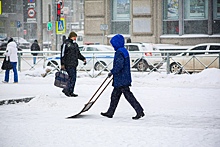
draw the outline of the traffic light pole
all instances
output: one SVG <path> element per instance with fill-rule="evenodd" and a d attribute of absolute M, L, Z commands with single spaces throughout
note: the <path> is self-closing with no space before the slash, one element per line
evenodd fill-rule
<path fill-rule="evenodd" d="M 56 15 L 56 8 L 57 10 L 56 5 L 56 0 L 53 0 L 52 3 L 52 15 L 53 15 L 52 19 L 52 23 L 53 29 L 52 28 L 53 31 L 52 36 L 53 34 L 52 39 L 52 43 L 51 41 L 52 45 L 52 50 L 56 51 L 57 49 L 57 39 L 56 35 L 57 37 L 56 32 L 56 17 L 57 13 Z"/>
<path fill-rule="evenodd" d="M 56 14 L 57 18 L 56 16 L 56 21 L 59 22 L 61 17 L 61 5 L 60 1 L 57 1 L 56 5 L 57 7 L 56 8 L 56 12 L 57 16 Z M 60 35 L 58 34 L 56 34 L 56 49 L 59 50 L 58 48 L 60 45 Z"/>
<path fill-rule="evenodd" d="M 36 1 L 37 15 L 37 30 L 38 42 L 41 50 L 43 50 L 43 22 L 42 13 L 43 15 L 42 10 L 42 0 L 38 0 Z"/>

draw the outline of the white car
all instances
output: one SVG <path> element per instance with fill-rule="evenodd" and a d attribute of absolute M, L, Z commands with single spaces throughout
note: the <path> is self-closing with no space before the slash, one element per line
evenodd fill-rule
<path fill-rule="evenodd" d="M 167 56 L 167 53 L 168 52 L 169 52 L 169 57 L 170 56 L 174 56 L 180 54 L 180 52 L 170 52 L 169 51 L 184 51 L 190 48 L 191 47 L 193 46 L 184 46 L 169 44 L 154 44 L 154 49 L 157 50 L 163 51 L 167 51 L 167 52 L 162 52 L 161 54 L 165 60 Z"/>
<path fill-rule="evenodd" d="M 157 48 L 154 48 L 152 43 L 126 43 L 125 46 L 129 52 L 130 53 L 131 65 L 132 68 L 136 68 L 139 71 L 145 71 L 149 68 L 151 70 L 156 70 L 162 66 L 163 64 L 162 62 L 163 60 L 161 56 L 161 53 L 154 53 L 151 51 L 157 51 Z M 143 51 L 143 53 L 139 53 L 139 51 Z"/>
<path fill-rule="evenodd" d="M 51 49 L 52 48 L 51 41 L 44 41 L 43 44 L 43 49 Z"/>
<path fill-rule="evenodd" d="M 29 42 L 23 38 L 21 37 L 12 37 L 16 42 L 21 49 L 30 49 L 31 44 L 29 43 L 31 42 Z"/>
<path fill-rule="evenodd" d="M 112 67 L 113 65 L 114 51 L 113 47 L 105 45 L 84 45 L 79 47 L 80 50 L 82 55 L 86 58 L 87 62 L 86 66 L 85 64 L 84 66 L 82 61 L 79 61 L 78 71 L 79 70 L 89 70 L 93 69 L 98 71 L 105 70 L 109 71 Z M 50 57 L 49 56 L 46 60 L 46 66 L 53 66 L 51 67 L 59 68 L 60 66 L 60 55 L 61 54 Z"/>
<path fill-rule="evenodd" d="M 219 62 L 219 58 L 220 50 L 220 43 L 208 43 L 204 44 L 199 44 L 190 48 L 186 51 L 176 56 L 170 58 L 169 63 L 170 61 L 170 72 L 180 74 L 185 72 L 190 73 L 195 72 L 199 72 L 207 68 L 220 68 Z M 212 51 L 218 51 L 216 52 L 210 52 Z"/>

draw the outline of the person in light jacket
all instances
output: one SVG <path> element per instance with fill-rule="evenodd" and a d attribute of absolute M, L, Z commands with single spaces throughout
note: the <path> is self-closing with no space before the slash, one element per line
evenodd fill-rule
<path fill-rule="evenodd" d="M 5 55 L 10 58 L 10 63 L 11 63 L 13 67 L 14 77 L 14 83 L 18 83 L 18 77 L 17 66 L 18 58 L 17 51 L 18 53 L 17 45 L 14 41 L 13 38 L 10 38 L 8 41 L 8 42 Z M 10 70 L 6 70 L 5 73 L 5 77 L 3 83 L 7 83 L 9 82 L 9 78 Z"/>

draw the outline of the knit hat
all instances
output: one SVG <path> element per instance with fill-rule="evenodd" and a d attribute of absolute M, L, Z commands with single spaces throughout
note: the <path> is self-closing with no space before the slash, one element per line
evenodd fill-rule
<path fill-rule="evenodd" d="M 77 34 L 75 32 L 71 32 L 68 37 L 70 38 L 75 37 L 77 37 Z"/>

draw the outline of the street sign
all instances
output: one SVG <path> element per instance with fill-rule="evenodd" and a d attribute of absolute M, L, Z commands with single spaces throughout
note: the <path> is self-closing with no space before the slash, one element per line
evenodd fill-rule
<path fill-rule="evenodd" d="M 28 14 L 29 18 L 34 18 L 36 14 L 35 10 L 33 8 L 29 8 L 28 10 Z"/>
<path fill-rule="evenodd" d="M 27 23 L 36 23 L 36 18 L 27 18 Z"/>
<path fill-rule="evenodd" d="M 47 25 L 47 30 L 50 31 L 52 30 L 52 22 L 48 22 Z"/>
<path fill-rule="evenodd" d="M 27 30 L 23 30 L 24 35 L 27 35 Z"/>
<path fill-rule="evenodd" d="M 21 22 L 19 21 L 17 21 L 17 28 L 20 28 L 21 26 Z"/>
<path fill-rule="evenodd" d="M 56 34 L 64 34 L 66 31 L 66 27 L 65 18 L 60 18 L 60 21 L 56 21 Z"/>
<path fill-rule="evenodd" d="M 29 3 L 34 3 L 36 1 L 34 0 L 28 0 Z"/>
<path fill-rule="evenodd" d="M 58 21 L 58 31 L 63 31 L 64 27 L 64 25 L 63 21 Z"/>

